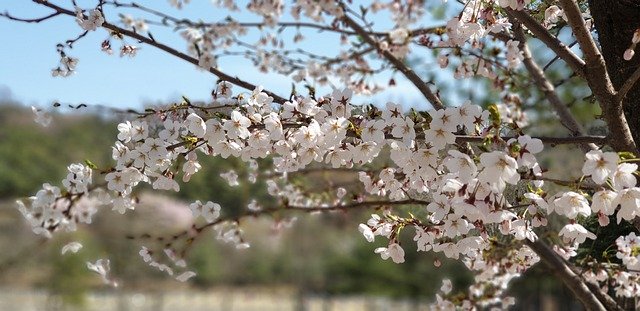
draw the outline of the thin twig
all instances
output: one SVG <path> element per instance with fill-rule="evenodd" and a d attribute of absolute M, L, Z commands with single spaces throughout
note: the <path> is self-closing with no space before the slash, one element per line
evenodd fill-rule
<path fill-rule="evenodd" d="M 261 22 L 240 22 L 233 20 L 226 22 L 195 22 L 191 20 L 183 18 L 178 18 L 142 5 L 135 2 L 128 3 L 124 3 L 116 1 L 105 1 L 105 4 L 117 7 L 135 8 L 158 17 L 164 20 L 170 21 L 176 25 L 184 25 L 195 28 L 206 27 L 222 27 L 231 25 L 243 27 L 264 28 L 265 24 Z M 280 28 L 305 28 L 316 29 L 320 31 L 324 31 L 335 32 L 348 35 L 359 35 L 357 32 L 341 29 L 333 25 L 326 25 L 307 22 L 279 22 L 274 25 Z M 417 36 L 425 34 L 434 33 L 445 26 L 436 26 L 434 27 L 422 28 L 414 29 L 409 32 L 409 36 Z M 387 37 L 390 33 L 386 32 L 373 31 L 366 33 L 373 36 Z M 161 25 L 167 25 L 164 23 L 158 23 Z"/>
<path fill-rule="evenodd" d="M 5 11 L 4 13 L 0 13 L 0 17 L 4 17 L 10 20 L 29 23 L 39 23 L 52 18 L 56 16 L 63 14 L 59 12 L 55 12 L 46 16 L 38 18 L 30 18 L 32 19 L 24 18 L 19 18 L 11 15 L 7 12 Z"/>
<path fill-rule="evenodd" d="M 556 37 L 551 34 L 548 30 L 531 16 L 523 10 L 514 10 L 506 8 L 506 11 L 509 16 L 518 20 L 524 25 L 540 40 L 549 48 L 553 51 L 564 61 L 568 64 L 571 69 L 579 75 L 585 77 L 584 68 L 585 62 L 580 58 L 569 48 Z"/>
<path fill-rule="evenodd" d="M 585 131 L 575 118 L 565 103 L 560 98 L 556 92 L 554 86 L 547 78 L 544 73 L 544 69 L 541 69 L 537 63 L 535 62 L 528 46 L 524 31 L 521 24 L 517 21 L 514 20 L 514 36 L 520 43 L 520 49 L 523 53 L 524 58 L 523 62 L 527 70 L 530 74 L 539 90 L 542 91 L 545 96 L 558 115 L 562 123 L 570 131 L 572 136 L 583 136 Z M 592 143 L 590 144 L 585 144 L 584 146 L 587 151 L 591 149 L 597 149 L 596 145 Z"/>
<path fill-rule="evenodd" d="M 622 103 L 628 93 L 640 79 L 640 66 L 638 66 L 638 67 L 634 72 L 625 82 L 620 89 L 617 94 L 617 100 Z"/>
<path fill-rule="evenodd" d="M 421 79 L 414 71 L 401 60 L 394 56 L 390 51 L 380 48 L 380 44 L 370 36 L 368 35 L 365 29 L 346 14 L 342 17 L 344 22 L 361 36 L 363 40 L 373 47 L 375 47 L 382 56 L 386 59 L 410 81 L 411 81 L 431 104 L 435 109 L 444 109 L 444 106 L 440 99 L 431 90 L 426 82 Z"/>
<path fill-rule="evenodd" d="M 558 60 L 560 60 L 560 57 L 556 55 L 556 56 L 543 67 L 543 71 L 547 71 L 548 68 Z M 577 41 L 574 41 L 568 45 L 569 50 L 570 49 L 577 44 Z"/>
<path fill-rule="evenodd" d="M 116 33 L 121 34 L 147 44 L 155 47 L 181 59 L 198 66 L 199 60 L 184 53 L 178 51 L 164 44 L 158 42 L 148 37 L 142 35 L 133 31 L 122 28 L 107 22 L 103 22 L 102 27 L 110 30 Z M 215 75 L 220 79 L 241 87 L 246 89 L 252 91 L 257 87 L 255 85 L 236 77 L 231 76 L 215 68 L 209 68 L 208 71 Z M 44 0 L 31 0 L 34 2 L 48 7 L 55 10 L 60 13 L 71 16 L 75 16 L 75 13 Z M 286 99 L 274 93 L 267 90 L 262 90 L 274 99 L 274 102 L 282 104 L 282 103 L 286 102 Z"/>

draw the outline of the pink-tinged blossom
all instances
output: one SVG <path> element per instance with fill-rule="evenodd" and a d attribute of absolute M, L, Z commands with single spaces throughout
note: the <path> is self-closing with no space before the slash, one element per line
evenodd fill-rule
<path fill-rule="evenodd" d="M 220 178 L 221 177 L 227 182 L 229 186 L 234 187 L 239 185 L 238 179 L 238 175 L 234 170 L 230 170 L 228 171 L 220 174 Z"/>
<path fill-rule="evenodd" d="M 380 255 L 383 260 L 387 260 L 387 259 L 391 258 L 394 263 L 402 263 L 405 261 L 404 257 L 405 253 L 403 249 L 398 243 L 392 243 L 387 246 L 389 247 L 384 247 L 376 248 L 374 252 Z"/>
<path fill-rule="evenodd" d="M 596 213 L 602 212 L 605 215 L 612 215 L 615 211 L 617 204 L 613 204 L 618 194 L 614 191 L 604 189 L 593 194 L 592 199 L 592 205 L 591 207 L 593 212 Z"/>
<path fill-rule="evenodd" d="M 519 41 L 509 40 L 506 44 L 507 49 L 506 56 L 507 61 L 508 65 L 509 68 L 514 69 L 518 67 L 522 62 L 524 60 L 524 56 L 522 51 L 520 50 L 519 46 L 520 42 Z"/>
<path fill-rule="evenodd" d="M 48 127 L 52 120 L 52 119 L 51 115 L 44 110 L 37 108 L 33 105 L 31 108 L 35 118 L 34 117 L 35 122 L 39 124 L 44 127 Z"/>
<path fill-rule="evenodd" d="M 613 173 L 617 167 L 619 159 L 618 155 L 614 152 L 603 152 L 600 150 L 591 150 L 585 156 L 586 160 L 582 169 L 583 174 L 591 177 L 596 184 L 603 184 Z"/>
<path fill-rule="evenodd" d="M 434 244 L 436 236 L 432 231 L 425 230 L 423 227 L 415 226 L 416 232 L 413 240 L 416 241 L 418 251 L 428 251 L 432 249 L 432 245 Z"/>
<path fill-rule="evenodd" d="M 564 259 L 567 260 L 577 255 L 576 249 L 577 251 L 578 245 L 576 244 L 569 246 L 561 246 L 555 245 L 553 246 L 553 250 Z"/>
<path fill-rule="evenodd" d="M 218 219 L 220 215 L 221 207 L 219 204 L 209 201 L 203 204 L 199 199 L 189 205 L 189 209 L 190 209 L 192 213 L 194 218 L 201 216 L 205 219 L 207 223 L 211 223 Z"/>
<path fill-rule="evenodd" d="M 566 225 L 562 228 L 558 234 L 560 236 L 567 242 L 580 244 L 584 243 L 587 238 L 594 240 L 596 239 L 596 236 L 581 225 L 576 223 L 572 223 Z"/>
<path fill-rule="evenodd" d="M 457 126 L 461 123 L 459 109 L 450 107 L 445 109 L 433 110 L 428 111 L 428 112 L 432 119 L 430 126 L 435 126 L 436 128 L 440 128 L 450 132 L 456 132 Z"/>
<path fill-rule="evenodd" d="M 198 138 L 202 138 L 205 136 L 206 128 L 205 122 L 201 117 L 194 113 L 191 113 L 187 116 L 186 121 L 186 127 L 189 132 L 194 136 Z"/>
<path fill-rule="evenodd" d="M 515 10 L 523 10 L 525 6 L 531 2 L 531 0 L 499 0 L 497 1 L 500 6 L 504 8 L 509 8 Z"/>
<path fill-rule="evenodd" d="M 560 19 L 564 17 L 564 13 L 562 9 L 555 5 L 553 5 L 548 7 L 545 11 L 544 18 L 544 23 L 548 30 L 549 29 L 555 26 L 555 25 Z"/>
<path fill-rule="evenodd" d="M 177 280 L 181 282 L 185 282 L 187 281 L 191 278 L 197 275 L 196 274 L 196 273 L 192 271 L 186 271 L 176 277 L 176 281 Z"/>
<path fill-rule="evenodd" d="M 424 135 L 426 141 L 430 143 L 432 147 L 438 150 L 444 149 L 447 144 L 454 144 L 456 139 L 455 135 L 450 131 L 444 128 L 442 122 L 432 123 L 429 129 L 425 130 Z"/>
<path fill-rule="evenodd" d="M 112 209 L 113 211 L 117 211 L 118 213 L 123 214 L 128 210 L 134 210 L 135 208 L 133 201 L 130 197 L 124 196 L 118 196 L 114 198 L 113 198 L 111 204 L 112 202 Z"/>
<path fill-rule="evenodd" d="M 75 253 L 77 253 L 83 246 L 81 243 L 77 242 L 73 241 L 75 242 L 71 242 L 63 246 L 61 250 L 61 254 L 64 255 L 68 252 Z"/>
<path fill-rule="evenodd" d="M 217 61 L 215 56 L 209 51 L 204 50 L 201 54 L 198 60 L 198 65 L 201 69 L 206 70 L 208 70 L 213 67 L 217 67 Z"/>
<path fill-rule="evenodd" d="M 495 151 L 488 153 L 484 153 L 480 155 L 480 162 L 484 167 L 477 177 L 482 181 L 489 183 L 494 183 L 501 181 L 512 184 L 516 184 L 520 180 L 520 176 L 517 171 L 518 167 L 516 160 L 505 153 L 500 151 Z"/>
<path fill-rule="evenodd" d="M 389 37 L 392 43 L 398 45 L 405 44 L 407 39 L 409 36 L 409 31 L 405 28 L 400 27 L 393 30 L 389 32 Z"/>
<path fill-rule="evenodd" d="M 460 152 L 456 150 L 448 150 L 449 155 L 450 156 L 444 159 L 443 163 L 448 170 L 452 173 L 457 175 L 461 182 L 466 183 L 470 182 L 474 178 L 477 173 L 477 168 L 474 161 L 467 155 Z"/>
<path fill-rule="evenodd" d="M 453 214 L 449 214 L 447 218 L 445 218 L 444 223 L 443 229 L 444 231 L 444 235 L 451 238 L 455 238 L 456 236 L 463 235 L 467 234 L 474 226 L 468 222 L 465 218 L 463 218 L 459 215 Z"/>
<path fill-rule="evenodd" d="M 511 222 L 511 228 L 510 233 L 514 235 L 517 240 L 522 240 L 527 239 L 533 242 L 537 240 L 537 235 L 532 231 L 532 227 L 528 221 L 523 219 L 518 219 Z"/>
<path fill-rule="evenodd" d="M 88 17 L 84 15 L 80 8 L 76 7 L 76 20 L 79 26 L 84 30 L 89 31 L 93 31 L 102 26 L 105 21 L 104 18 L 99 10 L 91 10 Z"/>
<path fill-rule="evenodd" d="M 540 195 L 533 193 L 526 193 L 525 192 L 524 197 L 530 200 L 533 206 L 537 208 L 541 208 L 548 212 L 549 212 L 549 206 L 545 199 L 543 199 Z"/>
<path fill-rule="evenodd" d="M 629 235 L 625 236 L 621 236 L 616 239 L 616 244 L 618 251 L 615 256 L 623 261 L 621 262 L 629 269 L 638 271 L 640 268 L 640 254 L 638 254 L 638 249 L 640 249 L 640 237 L 633 232 L 632 231 Z"/>
<path fill-rule="evenodd" d="M 239 138 L 246 139 L 250 134 L 248 127 L 252 124 L 248 117 L 243 116 L 239 111 L 234 110 L 231 114 L 231 119 L 224 122 L 223 126 L 226 132 L 227 132 L 227 136 L 231 139 Z"/>
<path fill-rule="evenodd" d="M 591 215 L 591 209 L 587 200 L 584 196 L 578 193 L 570 191 L 562 194 L 559 198 L 557 198 L 553 201 L 554 209 L 558 214 L 566 216 L 571 219 L 575 219 L 578 215 L 587 216 Z"/>
<path fill-rule="evenodd" d="M 372 230 L 368 225 L 364 224 L 360 224 L 358 228 L 358 229 L 368 242 L 373 242 L 375 238 L 375 236 Z"/>
<path fill-rule="evenodd" d="M 85 262 L 88 269 L 98 274 L 102 279 L 104 283 L 114 287 L 118 287 L 118 283 L 114 281 L 109 278 L 110 267 L 110 263 L 109 259 L 98 259 L 95 263 L 89 262 Z"/>
<path fill-rule="evenodd" d="M 159 174 L 155 176 L 156 178 L 152 185 L 153 189 L 162 190 L 172 190 L 176 192 L 180 192 L 180 188 L 179 184 L 175 181 L 175 179 L 169 176 Z"/>
<path fill-rule="evenodd" d="M 441 288 L 439 289 L 446 295 L 450 293 L 452 289 L 452 284 L 451 280 L 447 279 L 443 279 Z"/>
<path fill-rule="evenodd" d="M 623 219 L 629 221 L 634 219 L 640 212 L 640 188 L 636 187 L 632 187 L 634 188 L 624 189 L 618 192 L 618 195 L 612 203 L 613 207 L 614 206 L 620 205 L 620 209 L 617 214 L 617 224 Z"/>
<path fill-rule="evenodd" d="M 617 166 L 611 177 L 611 181 L 612 187 L 616 190 L 621 190 L 625 188 L 630 188 L 635 186 L 637 182 L 636 178 L 634 175 L 638 168 L 638 164 L 626 163 L 622 163 Z"/>
<path fill-rule="evenodd" d="M 524 167 L 531 168 L 535 168 L 538 162 L 534 154 L 540 153 L 543 149 L 543 145 L 541 139 L 533 138 L 528 135 L 518 136 L 517 140 L 511 138 L 506 144 L 511 145 L 516 142 L 517 142 L 520 148 L 518 153 L 517 160 L 519 165 Z"/>
<path fill-rule="evenodd" d="M 475 132 L 476 125 L 476 121 L 481 117 L 482 113 L 482 109 L 480 106 L 471 104 L 470 102 L 466 102 L 456 110 L 458 114 L 456 118 L 459 125 L 465 128 L 467 133 L 472 134 Z"/>

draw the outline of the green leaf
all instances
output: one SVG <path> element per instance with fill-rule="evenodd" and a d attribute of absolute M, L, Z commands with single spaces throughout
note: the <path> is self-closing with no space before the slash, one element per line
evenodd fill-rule
<path fill-rule="evenodd" d="M 89 159 L 85 159 L 84 162 L 88 167 L 94 170 L 97 170 L 98 169 L 97 165 L 96 165 L 91 161 Z"/>
<path fill-rule="evenodd" d="M 623 152 L 618 152 L 618 156 L 619 156 L 621 160 L 625 160 L 634 159 L 636 158 L 634 154 L 630 152 L 626 151 L 621 151 Z"/>

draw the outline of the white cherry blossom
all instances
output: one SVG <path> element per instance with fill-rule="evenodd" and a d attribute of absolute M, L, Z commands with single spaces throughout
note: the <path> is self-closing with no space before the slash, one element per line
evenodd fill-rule
<path fill-rule="evenodd" d="M 405 253 L 403 249 L 399 244 L 395 243 L 391 243 L 386 247 L 375 248 L 375 253 L 380 254 L 381 258 L 384 260 L 391 258 L 394 263 L 402 263 L 406 260 L 404 259 Z"/>
<path fill-rule="evenodd" d="M 590 175 L 594 182 L 598 184 L 603 184 L 613 173 L 616 170 L 619 158 L 617 154 L 613 152 L 603 152 L 599 150 L 593 150 L 588 152 L 585 156 L 586 160 L 582 169 L 583 174 Z"/>

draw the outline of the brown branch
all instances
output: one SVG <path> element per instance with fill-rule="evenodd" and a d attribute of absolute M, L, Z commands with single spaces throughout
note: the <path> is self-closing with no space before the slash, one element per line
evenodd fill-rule
<path fill-rule="evenodd" d="M 599 74 L 598 79 L 603 87 L 609 87 L 613 89 L 608 73 L 606 69 L 605 62 L 589 30 L 586 25 L 578 4 L 575 0 L 559 0 L 565 15 L 577 41 L 585 57 L 587 75 L 591 75 L 592 71 L 594 76 L 596 72 Z"/>
<path fill-rule="evenodd" d="M 590 32 L 587 28 L 578 4 L 575 0 L 560 0 L 560 3 L 564 10 L 564 13 L 585 57 L 586 63 L 584 67 L 584 76 L 593 94 L 597 100 L 602 110 L 602 115 L 607 124 L 611 136 L 616 138 L 611 141 L 611 146 L 617 151 L 628 151 L 638 155 L 637 147 L 632 135 L 626 118 L 623 109 L 622 102 L 618 101 L 617 95 L 610 78 L 604 59 L 597 46 Z"/>
<path fill-rule="evenodd" d="M 640 66 L 638 66 L 638 67 L 634 72 L 625 82 L 617 93 L 617 99 L 619 102 L 623 102 L 625 98 L 628 93 L 640 79 Z"/>
<path fill-rule="evenodd" d="M 556 56 L 543 67 L 543 71 L 547 71 L 547 69 L 553 65 L 557 60 L 560 60 L 560 57 L 556 55 Z M 577 41 L 571 42 L 568 46 L 569 49 L 576 45 L 577 43 Z"/>
<path fill-rule="evenodd" d="M 519 47 L 523 54 L 524 59 L 523 62 L 526 68 L 532 77 L 536 85 L 545 96 L 558 115 L 563 125 L 567 127 L 571 133 L 572 136 L 581 136 L 585 134 L 585 131 L 575 118 L 567 106 L 560 98 L 557 94 L 553 85 L 546 77 L 544 72 L 534 60 L 528 46 L 524 31 L 521 25 L 518 21 L 514 21 L 514 33 L 515 39 L 519 41 Z M 585 144 L 586 149 L 597 149 L 596 145 L 592 143 L 590 144 Z"/>
<path fill-rule="evenodd" d="M 55 12 L 46 16 L 38 18 L 26 19 L 28 18 L 20 18 L 13 16 L 7 12 L 5 11 L 4 13 L 0 13 L 0 17 L 4 17 L 10 20 L 29 23 L 39 23 L 52 18 L 56 16 L 60 15 L 63 13 L 57 12 Z"/>
<path fill-rule="evenodd" d="M 142 35 L 133 31 L 127 30 L 112 24 L 105 21 L 102 25 L 102 27 L 142 42 L 157 48 L 181 59 L 198 66 L 199 60 L 184 53 L 178 51 L 164 44 L 158 42 L 148 37 Z M 236 77 L 231 76 L 215 68 L 209 68 L 208 71 L 223 80 L 246 89 L 252 91 L 257 87 L 255 85 Z M 63 15 L 75 16 L 75 13 L 44 0 L 31 0 L 34 2 L 48 7 Z M 288 100 L 274 93 L 264 89 L 265 93 L 274 98 L 274 102 L 282 104 Z"/>
<path fill-rule="evenodd" d="M 523 10 L 514 10 L 507 8 L 506 11 L 510 18 L 516 19 L 524 25 L 530 31 L 559 57 L 568 64 L 571 69 L 579 75 L 585 77 L 584 68 L 585 62 L 580 58 L 569 48 L 556 37 L 551 34 L 548 30 L 531 16 Z"/>
<path fill-rule="evenodd" d="M 588 136 L 584 136 L 566 137 L 547 137 L 543 136 L 539 137 L 531 137 L 539 139 L 544 143 L 553 145 L 572 144 L 580 144 L 591 143 L 595 144 L 600 145 L 606 144 L 608 140 L 606 136 Z M 479 143 L 484 142 L 485 138 L 478 136 L 456 135 L 456 143 L 466 142 L 475 143 Z M 510 139 L 517 139 L 517 136 L 505 136 L 500 138 L 506 141 Z"/>
<path fill-rule="evenodd" d="M 239 22 L 235 21 L 210 23 L 204 22 L 197 22 L 184 18 L 181 19 L 136 3 L 137 2 L 125 3 L 116 1 L 105 1 L 104 4 L 111 5 L 115 7 L 135 8 L 158 17 L 164 20 L 170 21 L 176 25 L 184 25 L 196 28 L 202 27 L 223 26 L 235 25 L 245 27 L 264 28 L 265 24 L 261 22 Z M 350 35 L 360 35 L 354 31 L 340 29 L 332 25 L 325 25 L 308 22 L 279 22 L 274 25 L 281 28 L 305 28 L 316 29 L 320 31 L 327 31 Z M 422 28 L 414 29 L 409 32 L 412 37 L 436 32 L 445 26 L 436 26 L 434 27 Z M 388 32 L 370 31 L 366 33 L 372 36 L 389 37 Z M 167 26 L 164 22 L 159 24 Z"/>
<path fill-rule="evenodd" d="M 411 82 L 412 82 L 431 104 L 435 109 L 443 109 L 444 106 L 440 99 L 432 92 L 427 83 L 426 83 L 408 66 L 401 60 L 396 57 L 390 52 L 387 50 L 381 49 L 379 43 L 369 35 L 365 29 L 346 14 L 343 17 L 343 21 L 351 28 L 361 36 L 363 40 L 371 46 L 376 48 L 381 55 L 386 59 Z"/>
<path fill-rule="evenodd" d="M 585 280 L 585 284 L 590 288 L 592 293 L 606 306 L 607 310 L 612 311 L 612 310 L 617 311 L 624 311 L 624 309 L 620 306 L 618 304 L 613 298 L 604 291 L 596 284 L 586 281 Z"/>
<path fill-rule="evenodd" d="M 256 211 L 248 211 L 241 215 L 233 218 L 222 218 L 195 228 L 199 232 L 205 229 L 227 221 L 237 221 L 242 218 L 251 217 L 258 217 L 264 215 L 268 215 L 284 211 L 322 212 L 339 211 L 344 211 L 359 208 L 371 208 L 383 206 L 396 206 L 417 204 L 424 205 L 431 203 L 431 202 L 421 200 L 407 199 L 409 200 L 393 201 L 372 201 L 356 202 L 348 204 L 325 206 L 308 206 L 286 205 L 282 207 L 277 207 L 267 208 Z"/>
<path fill-rule="evenodd" d="M 525 240 L 527 246 L 529 246 L 551 270 L 565 285 L 583 305 L 586 310 L 607 310 L 603 304 L 590 289 L 582 278 L 572 270 L 568 263 L 563 260 L 546 244 L 539 239 L 535 242 Z"/>

